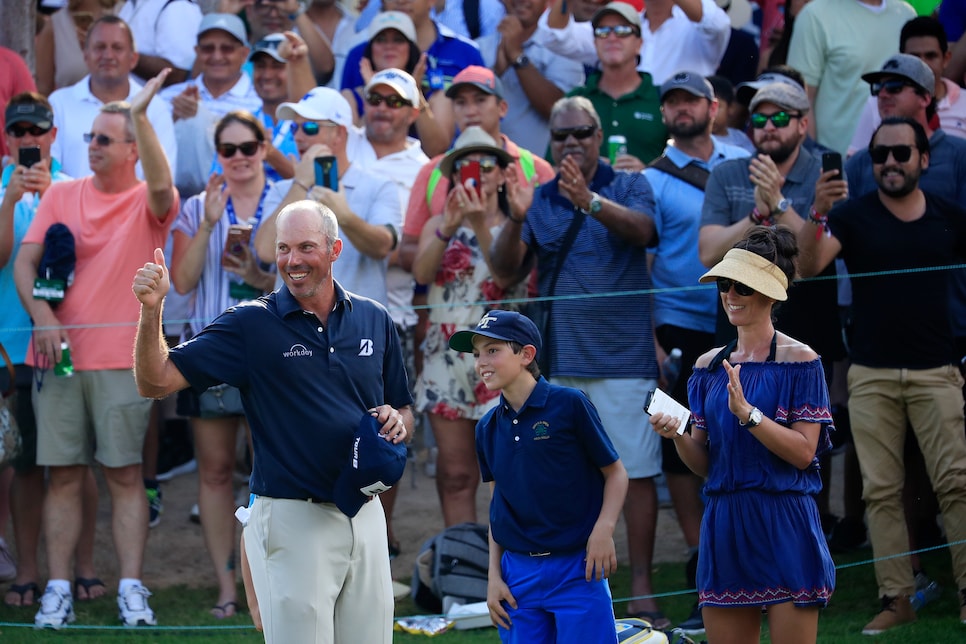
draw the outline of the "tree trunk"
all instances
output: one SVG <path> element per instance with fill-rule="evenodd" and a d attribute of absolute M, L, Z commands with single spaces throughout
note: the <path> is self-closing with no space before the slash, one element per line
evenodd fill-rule
<path fill-rule="evenodd" d="M 36 0 L 3 0 L 0 12 L 0 44 L 18 53 L 23 57 L 31 71 L 35 71 L 34 44 L 34 38 L 36 30 Z"/>

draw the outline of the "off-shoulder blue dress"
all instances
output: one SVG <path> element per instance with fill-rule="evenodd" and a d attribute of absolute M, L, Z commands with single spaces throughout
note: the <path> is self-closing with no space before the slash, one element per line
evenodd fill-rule
<path fill-rule="evenodd" d="M 728 377 L 722 365 L 713 363 L 709 368 L 696 368 L 689 382 L 689 401 L 697 428 L 708 432 L 709 470 L 704 490 L 707 503 L 701 526 L 697 580 L 700 606 L 761 606 L 790 601 L 799 606 L 825 606 L 834 590 L 835 570 L 821 526 L 820 517 L 814 497 L 822 487 L 817 457 L 802 471 L 769 451 L 746 427 L 740 426 L 728 406 Z M 771 420 L 786 426 L 801 420 L 822 424 L 817 454 L 830 448 L 831 413 L 828 392 L 820 359 L 809 362 L 787 363 L 770 361 L 742 363 L 740 377 L 745 398 Z"/>

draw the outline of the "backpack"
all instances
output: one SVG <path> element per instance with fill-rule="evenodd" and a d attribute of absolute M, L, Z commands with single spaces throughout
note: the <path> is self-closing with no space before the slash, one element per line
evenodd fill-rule
<path fill-rule="evenodd" d="M 412 599 L 420 608 L 439 615 L 453 602 L 461 604 L 485 601 L 487 593 L 489 558 L 487 526 L 468 522 L 447 528 L 424 543 L 416 560 L 412 581 Z"/>

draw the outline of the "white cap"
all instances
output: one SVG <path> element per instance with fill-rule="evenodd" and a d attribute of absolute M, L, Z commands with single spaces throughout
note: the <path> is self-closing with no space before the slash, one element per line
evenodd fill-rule
<path fill-rule="evenodd" d="M 310 91 L 297 103 L 286 102 L 278 106 L 276 115 L 278 120 L 291 120 L 298 116 L 309 121 L 330 121 L 347 128 L 353 125 L 351 109 L 346 99 L 336 90 L 325 87 L 316 87 Z"/>
<path fill-rule="evenodd" d="M 372 19 L 367 32 L 369 41 L 373 40 L 378 34 L 387 29 L 394 29 L 400 32 L 412 43 L 416 43 L 417 39 L 415 27 L 411 18 L 408 14 L 397 11 L 384 11 L 379 13 Z"/>
<path fill-rule="evenodd" d="M 367 92 L 376 85 L 385 85 L 390 87 L 402 98 L 406 100 L 414 107 L 420 107 L 421 103 L 421 93 L 414 78 L 405 71 L 395 68 L 389 68 L 375 73 L 365 87 L 365 91 Z"/>

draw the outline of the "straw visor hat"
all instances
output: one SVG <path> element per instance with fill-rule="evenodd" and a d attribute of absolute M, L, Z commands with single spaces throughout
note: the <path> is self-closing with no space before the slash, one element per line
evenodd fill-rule
<path fill-rule="evenodd" d="M 772 299 L 779 301 L 787 300 L 788 279 L 780 268 L 769 260 L 755 253 L 742 249 L 733 248 L 726 253 L 723 259 L 706 273 L 699 278 L 699 283 L 709 283 L 715 281 L 719 277 L 728 278 L 746 285 Z"/>

